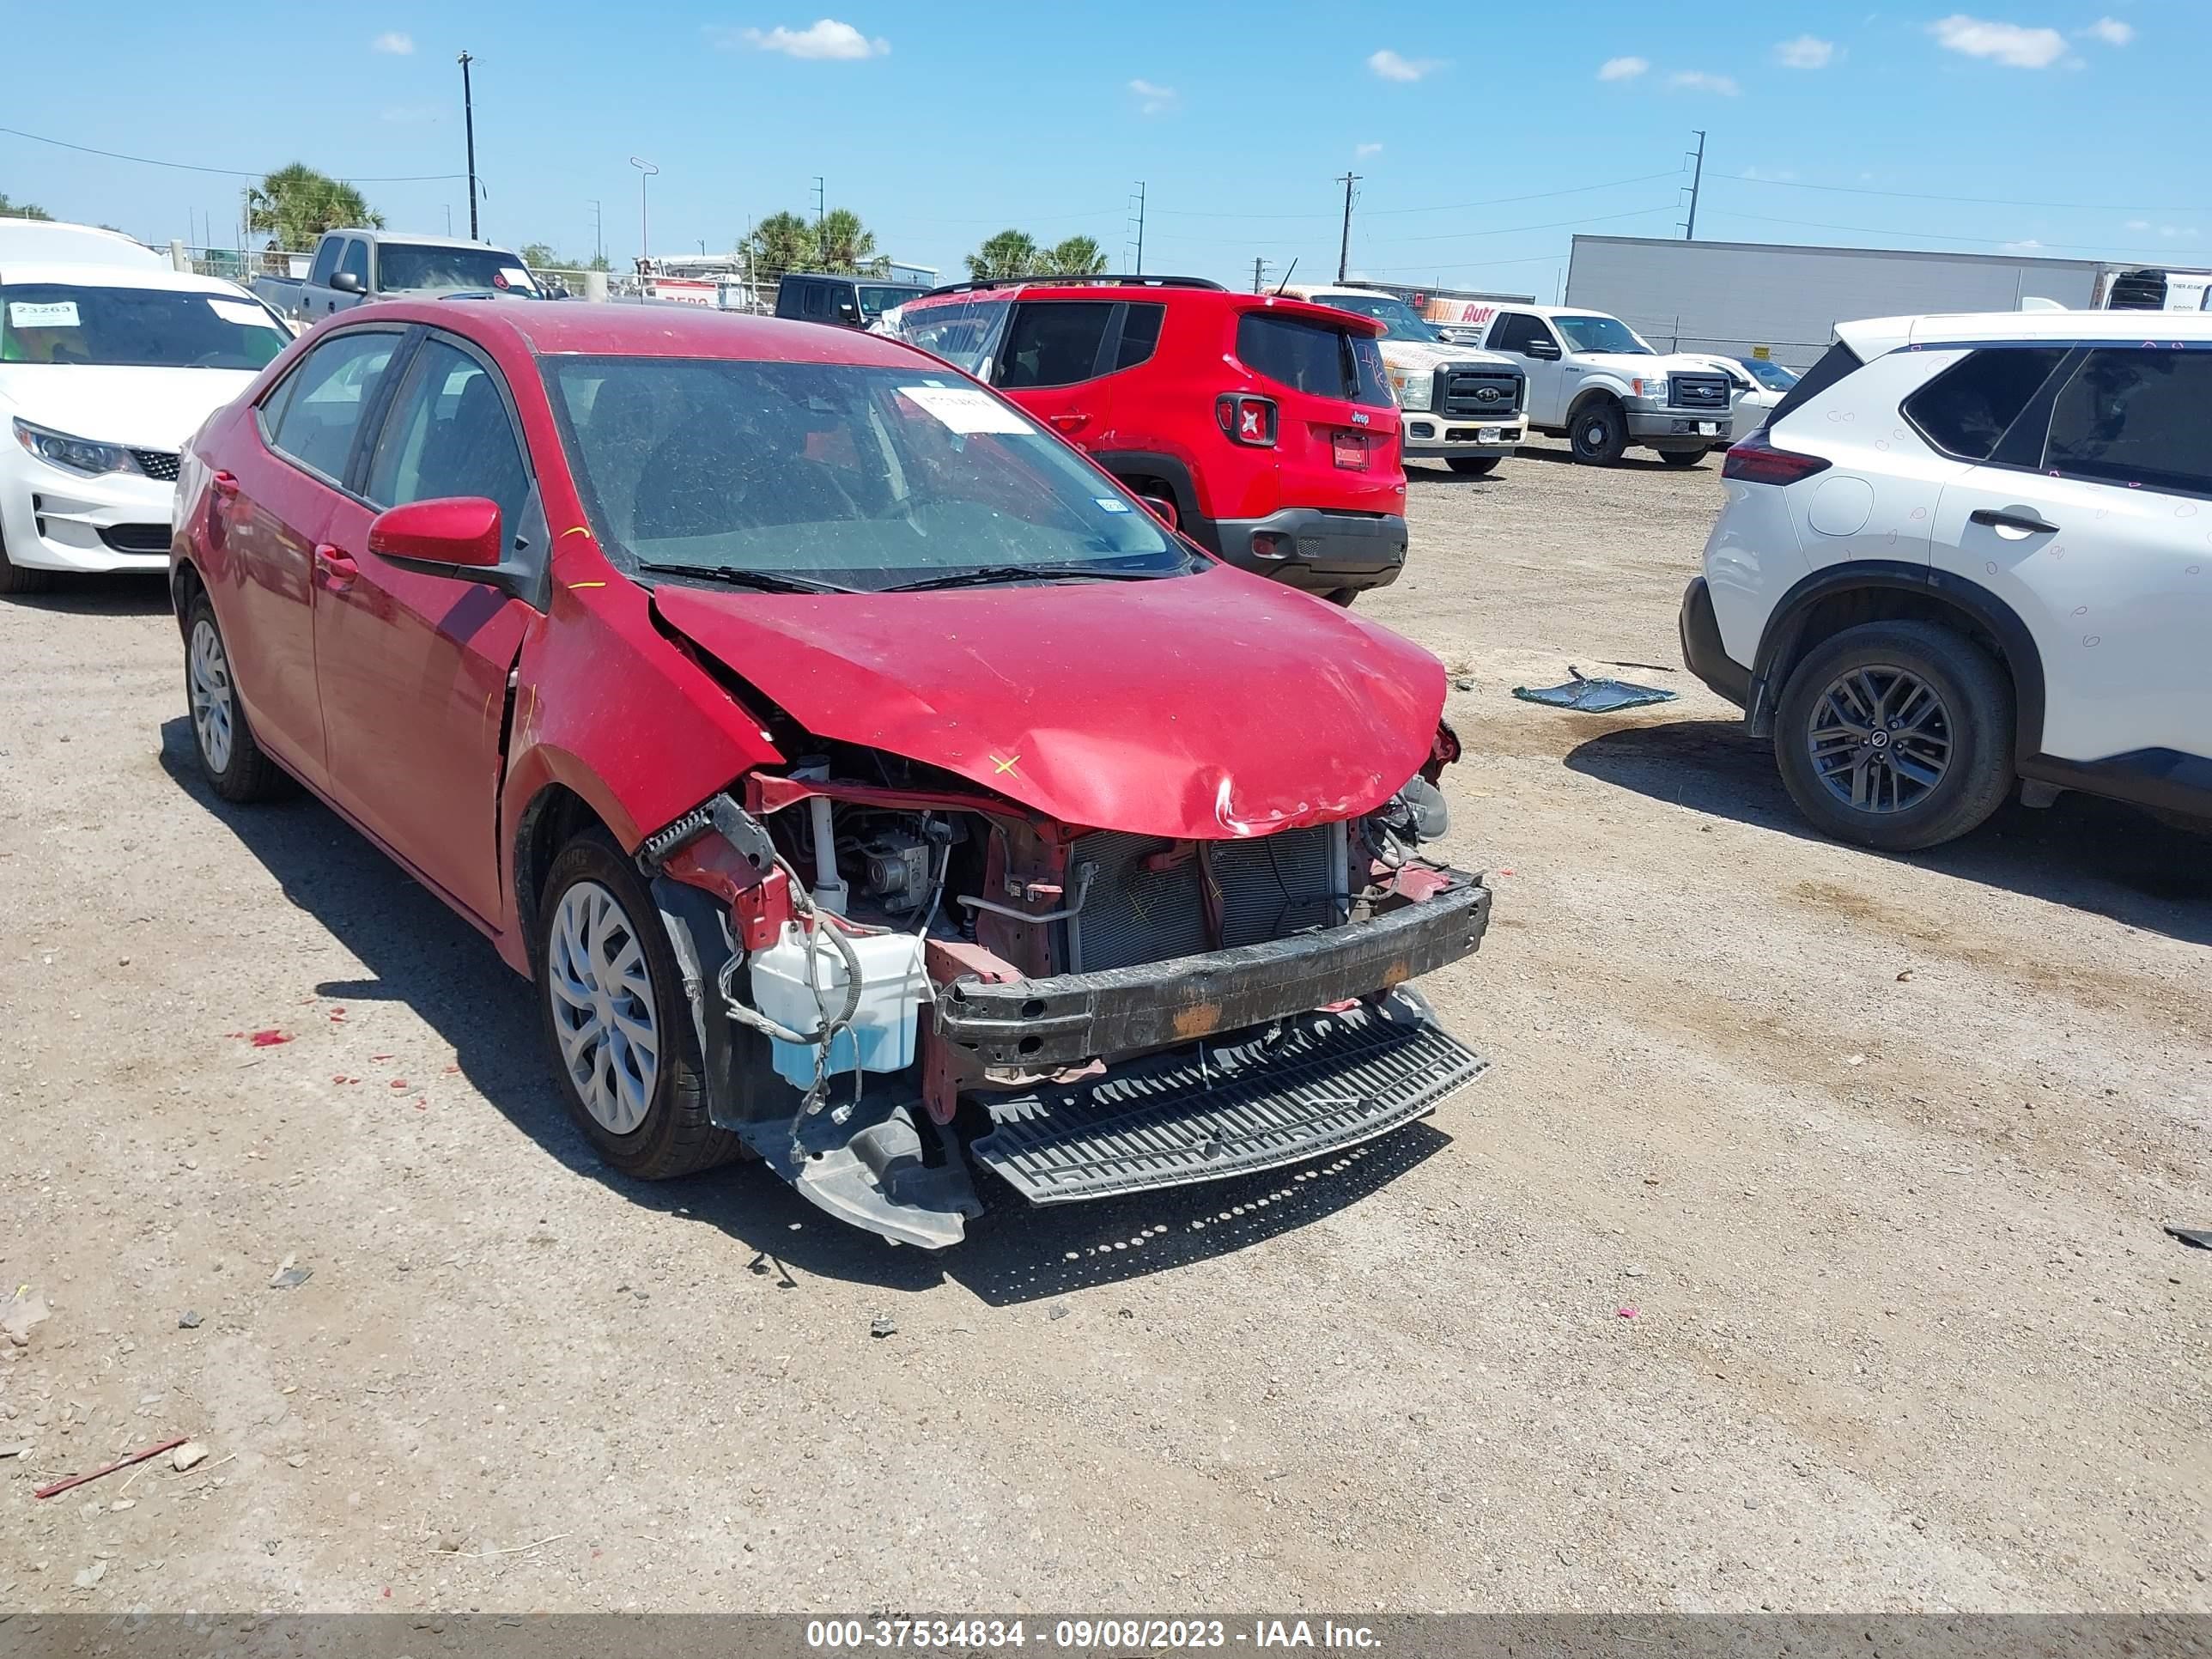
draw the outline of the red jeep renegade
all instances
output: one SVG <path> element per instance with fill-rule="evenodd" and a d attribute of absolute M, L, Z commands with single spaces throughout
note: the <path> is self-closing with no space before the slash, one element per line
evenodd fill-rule
<path fill-rule="evenodd" d="M 1371 319 L 1283 297 L 1233 293 L 1201 278 L 1107 276 L 1010 279 L 942 287 L 886 314 L 882 328 L 994 386 L 1084 450 L 1189 537 L 1231 563 L 1346 604 L 1360 590 L 1389 584 L 1403 567 L 1407 539 L 1399 424 Z"/>

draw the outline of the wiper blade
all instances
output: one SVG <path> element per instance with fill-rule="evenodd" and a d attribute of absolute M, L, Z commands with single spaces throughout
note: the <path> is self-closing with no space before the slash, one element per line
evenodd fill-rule
<path fill-rule="evenodd" d="M 861 590 L 787 574 L 732 565 L 707 566 L 671 562 L 640 562 L 639 569 L 657 573 L 706 578 L 764 592 L 797 593 L 854 593 Z"/>
<path fill-rule="evenodd" d="M 1085 564 L 1000 564 L 969 568 L 892 586 L 883 592 L 905 592 L 990 585 L 1008 581 L 1074 578 L 1118 580 L 1150 580 L 1164 575 L 1182 574 L 1180 568 L 1164 571 L 1124 570 Z"/>

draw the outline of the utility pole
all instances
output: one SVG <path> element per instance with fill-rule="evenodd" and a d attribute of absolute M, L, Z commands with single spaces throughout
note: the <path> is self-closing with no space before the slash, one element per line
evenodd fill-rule
<path fill-rule="evenodd" d="M 1253 264 L 1253 291 L 1255 295 L 1264 292 L 1264 271 L 1268 262 L 1262 257 L 1255 256 Z"/>
<path fill-rule="evenodd" d="M 1695 225 L 1701 182 L 1703 157 L 1707 133 L 1703 130 L 1695 130 L 1698 143 L 1695 155 L 1695 166 L 1685 240 L 1695 240 Z"/>
<path fill-rule="evenodd" d="M 478 240 L 477 172 L 473 136 L 472 92 L 470 67 L 473 60 L 471 53 L 464 50 L 457 58 L 462 70 L 464 83 L 465 120 L 469 195 L 470 236 L 471 240 Z"/>
<path fill-rule="evenodd" d="M 1337 279 L 1340 285 L 1346 281 L 1348 273 L 1349 231 L 1354 198 L 1353 190 L 1360 177 L 1349 172 L 1340 179 L 1345 187 L 1342 235 Z"/>
<path fill-rule="evenodd" d="M 605 263 L 603 216 L 600 200 L 595 198 L 590 203 L 594 213 L 594 237 L 595 263 L 603 267 Z"/>
<path fill-rule="evenodd" d="M 825 195 L 823 177 L 817 175 L 813 180 L 817 205 L 817 263 L 820 263 L 821 244 L 825 215 L 824 210 Z"/>
<path fill-rule="evenodd" d="M 1146 222 L 1146 181 L 1139 180 L 1136 182 L 1135 214 L 1135 257 L 1132 274 L 1139 276 L 1143 275 L 1143 254 Z"/>
<path fill-rule="evenodd" d="M 647 180 L 659 171 L 656 165 L 633 155 L 629 163 L 641 170 L 641 275 L 649 253 L 647 214 Z"/>

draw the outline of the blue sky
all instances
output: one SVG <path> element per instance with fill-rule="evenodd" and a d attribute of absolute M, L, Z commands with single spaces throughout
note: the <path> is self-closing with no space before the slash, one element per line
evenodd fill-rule
<path fill-rule="evenodd" d="M 2212 61 L 2212 8 L 2200 0 L 1998 0 L 1972 12 L 1815 4 L 1616 3 L 1382 7 L 1351 3 L 917 4 L 558 1 L 467 9 L 415 0 L 198 8 L 112 0 L 101 8 L 97 96 L 69 68 L 64 32 L 46 32 L 37 77 L 11 75 L 0 124 L 80 145 L 210 167 L 263 170 L 293 160 L 362 180 L 459 173 L 464 163 L 457 52 L 473 52 L 484 235 L 587 253 L 599 202 L 608 254 L 623 265 L 640 244 L 638 155 L 652 161 L 649 231 L 656 251 L 726 248 L 762 213 L 811 207 L 814 175 L 877 231 L 883 251 L 957 275 L 961 253 L 1010 223 L 1048 241 L 1082 231 L 1126 260 L 1135 180 L 1147 183 L 1146 267 L 1249 283 L 1255 256 L 1303 278 L 1334 276 L 1343 173 L 1358 173 L 1352 269 L 1406 281 L 1555 295 L 1572 231 L 1678 236 L 1693 128 L 1709 131 L 1700 238 L 1994 251 L 2027 245 L 2055 255 L 2212 263 L 2212 194 L 2203 183 L 2203 64 Z M 0 191 L 155 240 L 186 235 L 212 215 L 216 245 L 234 243 L 240 179 L 102 159 L 0 132 Z M 362 185 L 395 229 L 465 228 L 465 187 L 440 179 Z"/>

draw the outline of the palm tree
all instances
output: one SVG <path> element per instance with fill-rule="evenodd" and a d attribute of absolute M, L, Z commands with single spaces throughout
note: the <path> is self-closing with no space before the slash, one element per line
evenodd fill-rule
<path fill-rule="evenodd" d="M 992 235 L 975 252 L 965 256 L 965 263 L 972 278 L 980 281 L 1028 276 L 1038 270 L 1039 251 L 1033 239 L 1027 233 L 1011 228 Z"/>
<path fill-rule="evenodd" d="M 820 222 L 817 233 L 817 250 L 823 270 L 856 273 L 876 262 L 876 237 L 864 228 L 857 214 L 848 208 L 829 210 Z"/>
<path fill-rule="evenodd" d="M 249 229 L 270 233 L 276 246 L 288 251 L 305 251 L 325 231 L 339 228 L 380 228 L 386 222 L 370 207 L 357 189 L 296 162 L 267 174 L 259 186 L 249 191 Z"/>
<path fill-rule="evenodd" d="M 818 253 L 814 227 L 799 215 L 784 210 L 765 216 L 753 228 L 744 246 L 754 260 L 756 280 L 772 283 L 787 271 L 811 270 L 817 262 Z"/>
<path fill-rule="evenodd" d="M 1097 242 L 1089 236 L 1076 235 L 1066 238 L 1038 256 L 1037 268 L 1041 273 L 1072 276 L 1094 276 L 1105 273 L 1108 259 Z"/>

